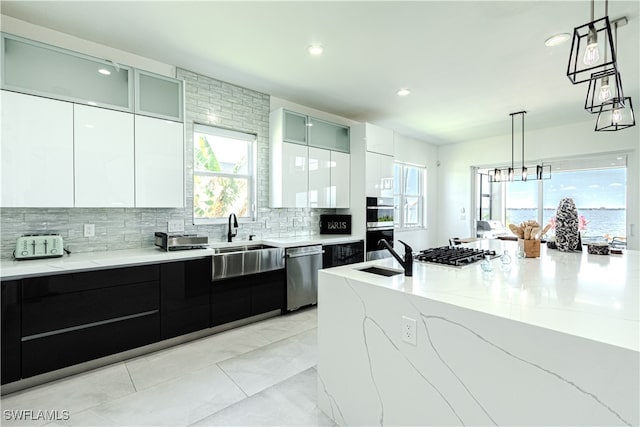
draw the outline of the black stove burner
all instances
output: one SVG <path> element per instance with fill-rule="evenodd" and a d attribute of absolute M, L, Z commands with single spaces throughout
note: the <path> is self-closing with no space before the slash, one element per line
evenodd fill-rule
<path fill-rule="evenodd" d="M 485 250 L 469 248 L 458 246 L 451 247 L 448 246 L 444 247 L 434 248 L 420 251 L 416 256 L 416 260 L 426 262 L 430 262 L 455 266 L 463 266 L 482 260 L 486 256 L 495 257 L 497 253 L 493 250 Z"/>

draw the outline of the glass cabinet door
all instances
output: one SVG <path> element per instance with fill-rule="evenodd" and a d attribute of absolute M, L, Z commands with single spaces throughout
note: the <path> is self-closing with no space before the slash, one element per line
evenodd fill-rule
<path fill-rule="evenodd" d="M 340 125 L 311 117 L 309 119 L 310 126 L 309 129 L 309 145 L 311 146 L 349 153 L 350 152 L 349 133 L 349 127 Z"/>
<path fill-rule="evenodd" d="M 125 111 L 132 111 L 133 92 L 132 87 L 132 69 L 127 67 L 40 43 L 5 34 L 2 38 L 2 53 L 3 61 L 2 88 L 96 106 L 102 106 Z"/>
<path fill-rule="evenodd" d="M 179 80 L 174 79 L 139 70 L 136 70 L 136 104 L 135 113 L 173 120 L 183 121 L 183 82 Z"/>
<path fill-rule="evenodd" d="M 284 132 L 283 139 L 284 141 L 307 145 L 307 138 L 308 116 L 284 110 Z"/>

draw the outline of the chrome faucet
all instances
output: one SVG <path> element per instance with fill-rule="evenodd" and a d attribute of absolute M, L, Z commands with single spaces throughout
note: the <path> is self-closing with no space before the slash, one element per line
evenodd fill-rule
<path fill-rule="evenodd" d="M 409 277 L 412 276 L 413 266 L 413 259 L 412 248 L 407 244 L 401 240 L 397 240 L 404 245 L 405 251 L 404 255 L 404 259 L 399 256 L 395 251 L 391 245 L 384 239 L 380 239 L 378 242 L 378 248 L 386 248 L 397 261 L 401 264 L 404 269 L 404 275 Z"/>
<path fill-rule="evenodd" d="M 227 242 L 232 242 L 232 238 L 236 236 L 237 234 L 238 223 L 237 220 L 235 213 L 231 213 L 229 216 L 228 225 Z M 232 234 L 232 216 L 233 218 L 233 226 L 236 230 L 236 232 Z"/>

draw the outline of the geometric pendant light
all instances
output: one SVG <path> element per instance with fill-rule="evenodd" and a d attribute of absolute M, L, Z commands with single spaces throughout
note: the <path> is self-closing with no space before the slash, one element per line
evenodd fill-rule
<path fill-rule="evenodd" d="M 593 79 L 595 73 L 601 79 L 607 76 L 613 75 L 617 72 L 616 53 L 614 47 L 611 26 L 608 16 L 594 20 L 594 0 L 591 0 L 591 22 L 575 28 L 574 30 L 571 49 L 567 71 L 567 75 L 570 81 L 574 84 L 586 82 Z"/>
<path fill-rule="evenodd" d="M 609 100 L 602 102 L 599 108 L 596 122 L 595 131 L 616 131 L 635 126 L 635 116 L 631 99 L 630 97 L 625 97 L 622 93 L 622 88 L 620 87 L 617 95 L 615 95 Z M 615 47 L 617 50 L 617 29 L 619 25 L 623 25 L 627 23 L 626 17 L 621 19 L 614 21 L 614 27 Z M 621 85 L 619 78 L 619 73 L 616 73 L 618 77 L 618 83 Z"/>
<path fill-rule="evenodd" d="M 602 105 L 597 117 L 595 131 L 619 131 L 636 125 L 635 116 L 632 103 L 631 98 L 627 97 L 623 99 L 616 97 L 613 98 Z M 622 103 L 624 100 L 624 106 Z"/>
<path fill-rule="evenodd" d="M 511 146 L 511 165 L 507 167 L 497 168 L 488 170 L 489 182 L 506 182 L 536 180 L 545 180 L 551 178 L 551 165 L 542 163 L 532 167 L 525 166 L 524 121 L 524 116 L 528 111 L 520 111 L 518 112 L 510 113 L 511 119 L 511 127 L 512 131 L 511 136 L 512 141 Z M 521 169 L 516 172 L 514 165 L 514 120 L 516 115 L 520 115 L 522 120 L 521 128 L 522 130 L 522 158 Z"/>
<path fill-rule="evenodd" d="M 619 71 L 614 72 L 616 73 L 610 75 L 606 74 L 603 77 L 603 72 L 592 73 L 592 78 L 589 82 L 587 94 L 585 101 L 585 110 L 593 114 L 596 114 L 602 111 L 606 111 L 613 108 L 614 103 L 608 101 L 614 98 L 624 99 L 623 90 Z"/>
<path fill-rule="evenodd" d="M 618 103 L 624 107 L 624 99 L 623 87 L 620 75 L 619 68 L 616 63 L 616 72 L 610 75 L 606 72 L 601 71 L 592 73 L 587 92 L 585 103 L 585 110 L 593 114 L 613 109 L 614 103 L 606 103 L 613 98 L 617 98 L 621 101 Z M 622 17 L 609 22 L 613 28 L 614 38 L 614 51 L 617 51 L 617 27 L 626 25 L 628 21 L 626 17 Z M 607 52 L 605 49 L 604 56 L 604 62 L 607 62 Z"/>

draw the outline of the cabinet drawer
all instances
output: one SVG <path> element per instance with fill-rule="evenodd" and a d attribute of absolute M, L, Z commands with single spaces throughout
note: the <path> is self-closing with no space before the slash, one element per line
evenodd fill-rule
<path fill-rule="evenodd" d="M 64 292 L 56 293 L 52 291 L 48 294 L 37 297 L 29 297 L 27 291 L 23 296 L 22 325 L 22 336 L 26 337 L 32 335 L 130 315 L 159 309 L 159 285 L 157 281 L 72 292 Z M 24 284 L 23 290 L 30 285 Z"/>
<path fill-rule="evenodd" d="M 22 341 L 22 374 L 24 378 L 58 369 L 156 342 L 160 339 L 159 313 L 155 313 L 135 318 L 110 323 L 30 340 Z"/>

